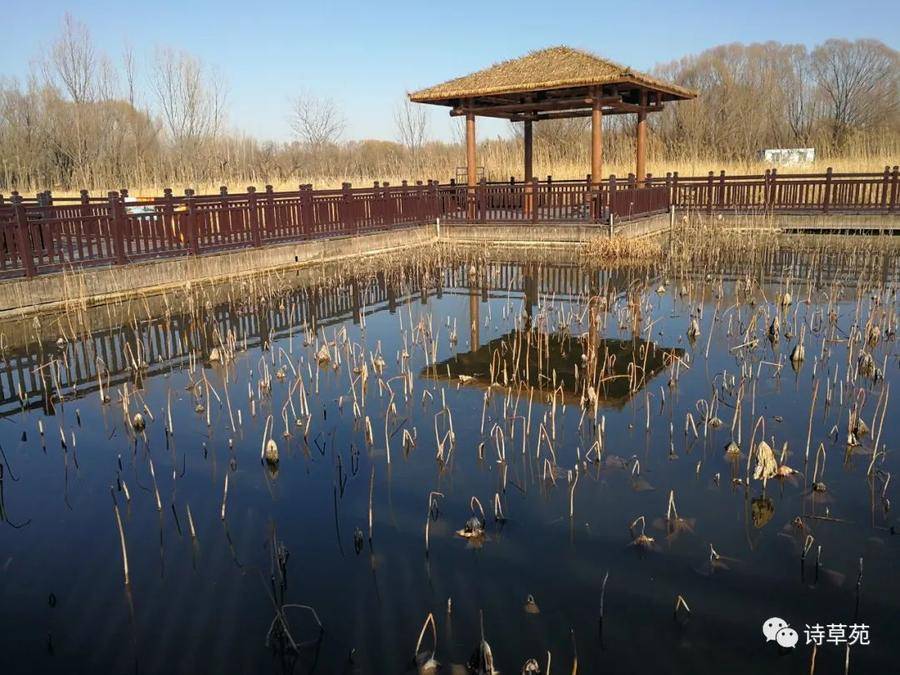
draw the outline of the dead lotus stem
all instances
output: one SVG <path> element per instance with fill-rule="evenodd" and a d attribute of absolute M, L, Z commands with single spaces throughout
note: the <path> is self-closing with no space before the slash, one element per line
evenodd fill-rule
<path fill-rule="evenodd" d="M 196 540 L 197 538 L 196 532 L 191 510 L 189 504 L 186 505 L 187 516 L 190 534 L 192 539 Z"/>
<path fill-rule="evenodd" d="M 667 520 L 672 521 L 674 514 L 674 519 L 678 520 L 678 515 L 674 497 L 674 490 L 670 490 L 668 501 L 667 514 Z"/>
<path fill-rule="evenodd" d="M 569 515 L 570 519 L 574 518 L 574 496 L 579 476 L 579 472 L 577 464 L 574 471 L 574 478 L 571 477 L 573 472 L 570 469 L 569 476 L 570 474 L 569 506 Z"/>
<path fill-rule="evenodd" d="M 162 506 L 155 473 L 154 465 L 151 457 L 148 456 L 149 468 L 153 482 L 154 492 L 158 511 L 162 512 Z"/>
<path fill-rule="evenodd" d="M 765 437 L 765 418 L 761 415 L 754 426 L 751 436 L 746 468 L 746 477 L 747 485 L 750 485 L 750 467 L 752 459 L 755 455 L 756 447 L 754 442 L 758 428 L 762 425 L 763 433 L 762 431 L 763 440 Z"/>
<path fill-rule="evenodd" d="M 814 412 L 819 386 L 819 381 L 817 380 L 814 386 L 810 409 L 808 424 L 808 428 L 804 460 L 804 464 L 808 463 L 808 457 L 810 446 Z"/>
<path fill-rule="evenodd" d="M 867 471 L 867 475 L 871 475 L 877 455 L 885 453 L 879 451 L 879 447 L 881 435 L 888 405 L 890 389 L 890 385 L 885 385 L 885 389 L 884 404 L 881 413 L 881 418 L 878 426 L 878 430 L 874 442 L 872 457 Z"/>
<path fill-rule="evenodd" d="M 821 442 L 817 450 L 814 464 L 813 481 L 813 485 L 816 485 L 821 477 L 819 473 L 820 466 L 819 461 L 821 455 L 822 458 L 822 466 L 821 464 L 822 474 L 824 474 L 825 464 L 827 458 L 824 443 Z"/>
<path fill-rule="evenodd" d="M 260 460 L 262 461 L 265 456 L 265 450 L 267 441 L 274 425 L 272 414 L 268 415 L 265 423 L 261 446 Z"/>
<path fill-rule="evenodd" d="M 470 500 L 470 509 L 474 514 L 476 505 L 480 513 L 482 522 L 485 522 L 485 512 L 482 505 L 480 501 L 476 496 L 472 496 Z"/>
<path fill-rule="evenodd" d="M 110 490 L 114 505 L 114 511 L 118 529 L 122 556 L 124 577 L 124 582 L 127 587 L 130 583 L 129 568 L 127 552 L 125 535 L 119 509 L 115 497 L 115 493 L 113 488 L 111 485 Z"/>
<path fill-rule="evenodd" d="M 375 465 L 373 464 L 371 468 L 370 476 L 369 493 L 368 518 L 368 540 L 371 547 L 373 538 L 374 506 L 374 494 L 375 472 Z"/>
<path fill-rule="evenodd" d="M 437 637 L 435 621 L 432 613 L 429 613 L 426 618 L 425 622 L 423 624 L 414 652 L 414 660 L 418 657 L 419 651 L 427 629 L 431 626 L 432 638 L 433 642 L 432 647 L 432 655 L 436 653 L 437 643 Z"/>
<path fill-rule="evenodd" d="M 223 497 L 221 506 L 220 517 L 223 522 L 225 520 L 228 491 L 229 481 L 229 475 L 226 469 L 226 473 L 224 483 Z"/>
<path fill-rule="evenodd" d="M 502 508 L 502 504 L 499 492 L 495 492 L 494 501 L 494 516 L 496 521 L 500 522 L 504 522 L 506 519 Z"/>
<path fill-rule="evenodd" d="M 445 494 L 435 491 L 429 492 L 428 501 L 428 505 L 426 514 L 425 535 L 425 551 L 427 557 L 430 549 L 429 544 L 431 514 L 433 506 L 436 502 L 437 498 L 442 498 Z"/>

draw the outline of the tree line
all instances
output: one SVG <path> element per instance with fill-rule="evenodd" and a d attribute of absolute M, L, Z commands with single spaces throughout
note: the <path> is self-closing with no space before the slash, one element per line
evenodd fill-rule
<path fill-rule="evenodd" d="M 286 111 L 294 137 L 288 142 L 265 141 L 233 131 L 226 126 L 228 85 L 222 72 L 182 49 L 156 48 L 140 76 L 134 51 L 127 47 L 114 57 L 97 49 L 88 27 L 66 14 L 57 38 L 38 58 L 26 79 L 0 78 L 0 190 L 64 189 L 272 183 L 280 186 L 307 182 L 334 184 L 347 179 L 362 185 L 378 179 L 452 178 L 465 158 L 461 128 L 450 141 L 432 140 L 424 108 L 402 100 L 394 113 L 396 141 L 344 140 L 345 118 L 335 102 L 301 91 Z M 699 91 L 698 99 L 671 105 L 649 118 L 650 163 L 661 166 L 706 162 L 712 170 L 724 162 L 749 165 L 765 147 L 815 147 L 821 158 L 859 157 L 861 162 L 896 161 L 900 147 L 900 53 L 877 40 L 829 40 L 813 48 L 779 43 L 722 45 L 657 67 L 654 74 Z M 588 121 L 576 118 L 535 124 L 536 170 L 566 178 L 580 177 L 589 164 Z M 521 129 L 511 124 L 507 135 L 479 143 L 479 161 L 492 179 L 521 174 Z M 605 119 L 605 167 L 629 166 L 633 157 L 634 116 L 616 116 Z"/>

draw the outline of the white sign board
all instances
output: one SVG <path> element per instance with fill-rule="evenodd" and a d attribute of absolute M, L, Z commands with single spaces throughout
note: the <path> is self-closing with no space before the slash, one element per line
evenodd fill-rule
<path fill-rule="evenodd" d="M 760 159 L 767 163 L 779 165 L 795 165 L 812 163 L 815 159 L 815 148 L 778 148 L 776 149 L 765 149 L 760 152 Z"/>

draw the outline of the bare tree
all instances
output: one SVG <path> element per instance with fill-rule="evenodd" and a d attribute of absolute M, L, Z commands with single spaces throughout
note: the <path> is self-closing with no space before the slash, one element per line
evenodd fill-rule
<path fill-rule="evenodd" d="M 122 59 L 127 91 L 127 99 L 130 105 L 134 108 L 135 102 L 136 68 L 134 50 L 130 44 L 126 43 L 123 48 L 122 55 Z"/>
<path fill-rule="evenodd" d="M 308 93 L 302 93 L 293 102 L 289 121 L 292 129 L 297 138 L 312 149 L 320 149 L 325 146 L 334 144 L 338 141 L 346 125 L 345 120 L 333 100 L 328 98 L 321 98 Z"/>
<path fill-rule="evenodd" d="M 52 46 L 41 64 L 46 80 L 66 93 L 73 103 L 80 104 L 93 100 L 96 92 L 96 79 L 97 61 L 95 49 L 88 28 L 66 12 L 63 21 L 62 32 Z"/>
<path fill-rule="evenodd" d="M 151 82 L 165 127 L 176 144 L 191 147 L 207 139 L 214 138 L 220 130 L 223 120 L 226 93 L 224 83 L 219 74 L 205 66 L 200 59 L 184 51 L 167 48 L 157 50 Z"/>
<path fill-rule="evenodd" d="M 825 97 L 829 121 L 832 127 L 832 137 L 836 145 L 841 145 L 847 138 L 852 127 L 869 127 L 880 123 L 900 113 L 900 53 L 877 40 L 858 40 L 851 42 L 846 40 L 830 39 L 812 51 L 811 67 L 817 83 Z"/>
<path fill-rule="evenodd" d="M 424 105 L 412 103 L 406 96 L 394 111 L 394 119 L 399 141 L 415 155 L 421 150 L 427 140 L 428 119 L 426 110 Z"/>

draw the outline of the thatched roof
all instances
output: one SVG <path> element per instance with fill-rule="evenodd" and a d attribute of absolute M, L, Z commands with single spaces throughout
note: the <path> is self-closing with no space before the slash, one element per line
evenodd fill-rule
<path fill-rule="evenodd" d="M 522 57 L 505 61 L 471 74 L 411 93 L 409 98 L 414 102 L 454 105 L 454 101 L 476 97 L 531 93 L 551 90 L 610 85 L 630 85 L 660 93 L 666 101 L 696 97 L 696 92 L 634 70 L 588 52 L 564 46 L 558 46 L 532 52 Z"/>

